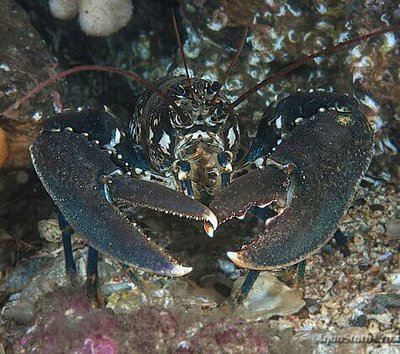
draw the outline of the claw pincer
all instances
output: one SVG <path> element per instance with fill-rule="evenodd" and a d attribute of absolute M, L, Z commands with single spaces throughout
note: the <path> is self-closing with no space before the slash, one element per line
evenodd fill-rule
<path fill-rule="evenodd" d="M 87 110 L 79 114 L 68 112 L 59 115 L 47 122 L 45 128 L 31 147 L 32 160 L 36 171 L 44 186 L 68 222 L 76 232 L 86 239 L 91 247 L 126 264 L 158 274 L 173 276 L 183 276 L 193 268 L 181 266 L 146 237 L 140 229 L 122 213 L 118 206 L 122 204 L 147 208 L 163 212 L 167 212 L 205 221 L 216 225 L 215 215 L 206 207 L 196 201 L 163 186 L 146 181 L 137 180 L 123 173 L 112 161 L 110 147 L 118 150 L 118 143 L 115 139 L 117 128 L 112 115 L 106 112 Z"/>
<path fill-rule="evenodd" d="M 252 206 L 276 203 L 284 204 L 276 216 L 266 220 L 266 229 L 255 241 L 236 252 L 228 252 L 228 256 L 240 267 L 258 270 L 272 270 L 298 263 L 319 250 L 332 236 L 336 230 L 339 221 L 347 210 L 357 187 L 371 160 L 373 148 L 373 136 L 367 121 L 354 102 L 346 97 L 325 93 L 313 94 L 314 104 L 307 103 L 303 100 L 303 107 L 290 107 L 285 110 L 289 123 L 295 121 L 297 112 L 309 110 L 309 115 L 303 118 L 301 123 L 288 132 L 282 143 L 267 157 L 264 169 L 249 174 L 235 181 L 216 197 L 209 207 L 215 212 L 220 223 L 245 212 Z M 290 104 L 299 100 L 292 97 L 287 100 Z M 320 104 L 323 108 L 318 109 L 315 103 Z M 279 114 L 279 118 L 285 118 L 285 114 Z M 303 99 L 307 98 L 307 94 L 303 94 Z M 288 122 L 283 122 L 284 125 L 289 126 Z M 292 168 L 284 168 L 290 164 Z"/>

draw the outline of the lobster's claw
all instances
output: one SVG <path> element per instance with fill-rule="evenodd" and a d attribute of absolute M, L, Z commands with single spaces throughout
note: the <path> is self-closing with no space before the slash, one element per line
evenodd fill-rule
<path fill-rule="evenodd" d="M 238 265 L 245 268 L 260 270 L 272 270 L 297 263 L 319 250 L 332 236 L 336 229 L 339 221 L 349 206 L 359 182 L 369 165 L 372 155 L 373 137 L 367 122 L 361 111 L 341 112 L 334 109 L 319 112 L 292 131 L 290 135 L 269 157 L 265 170 L 251 173 L 232 183 L 210 204 L 210 209 L 216 212 L 218 220 L 222 222 L 233 216 L 241 215 L 251 206 L 258 203 L 285 200 L 285 208 L 277 215 L 266 221 L 266 230 L 255 241 L 236 252 L 228 252 L 228 256 Z M 288 177 L 289 187 L 284 188 Z"/>
<path fill-rule="evenodd" d="M 141 232 L 118 208 L 113 202 L 126 202 L 166 212 L 167 211 L 198 219 L 216 224 L 215 215 L 205 206 L 165 187 L 120 176 L 107 177 L 115 171 L 116 167 L 111 161 L 107 151 L 101 150 L 96 142 L 90 142 L 84 134 L 77 134 L 67 130 L 60 131 L 43 131 L 31 148 L 32 160 L 37 173 L 43 184 L 67 220 L 80 235 L 87 239 L 88 243 L 99 251 L 127 264 L 158 274 L 173 276 L 181 276 L 190 272 L 193 268 L 180 266 L 176 261 L 162 251 Z"/>
<path fill-rule="evenodd" d="M 229 185 L 220 193 L 214 198 L 210 205 L 211 210 L 213 210 L 217 216 L 219 223 L 222 223 L 234 217 L 242 218 L 250 208 L 256 206 L 263 207 L 271 204 L 275 204 L 280 208 L 285 206 L 288 197 L 289 189 L 289 176 L 283 169 L 279 168 L 275 165 L 268 165 L 264 169 L 253 172 L 246 175 Z"/>

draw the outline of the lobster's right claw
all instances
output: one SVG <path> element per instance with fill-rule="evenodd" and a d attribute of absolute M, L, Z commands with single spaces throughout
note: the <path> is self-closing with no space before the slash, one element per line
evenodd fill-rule
<path fill-rule="evenodd" d="M 216 226 L 216 217 L 209 209 L 198 202 L 165 187 L 152 183 L 112 174 L 116 169 L 107 152 L 101 149 L 96 141 L 91 141 L 83 134 L 78 134 L 70 130 L 43 131 L 31 147 L 32 160 L 37 173 L 46 189 L 72 227 L 96 249 L 126 264 L 157 274 L 172 276 L 181 276 L 190 272 L 192 268 L 179 265 L 177 261 L 162 251 L 141 232 L 139 228 L 126 217 L 117 207 L 117 203 L 128 203 L 205 221 Z"/>

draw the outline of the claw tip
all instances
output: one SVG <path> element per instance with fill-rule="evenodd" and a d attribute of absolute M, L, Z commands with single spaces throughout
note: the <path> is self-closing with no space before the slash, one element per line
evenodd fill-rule
<path fill-rule="evenodd" d="M 216 215 L 211 211 L 207 214 L 206 221 L 209 222 L 214 230 L 216 229 L 218 225 L 218 221 Z"/>
<path fill-rule="evenodd" d="M 239 262 L 238 253 L 236 252 L 227 252 L 227 255 L 232 261 L 233 262 L 236 264 Z"/>
<path fill-rule="evenodd" d="M 214 229 L 213 225 L 210 222 L 206 221 L 205 221 L 203 226 L 205 231 L 208 236 L 212 238 L 213 237 Z"/>
<path fill-rule="evenodd" d="M 194 269 L 191 267 L 186 267 L 178 265 L 175 265 L 171 271 L 171 275 L 174 276 L 178 277 L 183 276 L 191 272 Z"/>

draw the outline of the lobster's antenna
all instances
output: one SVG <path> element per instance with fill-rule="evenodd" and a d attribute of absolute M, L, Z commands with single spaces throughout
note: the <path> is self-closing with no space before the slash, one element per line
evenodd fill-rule
<path fill-rule="evenodd" d="M 182 44 L 181 38 L 179 32 L 174 9 L 171 6 L 171 11 L 174 28 L 175 34 L 178 44 L 181 54 L 186 74 L 187 79 L 189 84 L 189 90 L 190 94 L 193 99 L 192 88 L 191 90 L 192 85 L 190 76 L 189 75 L 188 67 L 187 63 L 186 58 Z"/>
<path fill-rule="evenodd" d="M 245 43 L 248 32 L 248 27 L 246 27 L 242 36 L 235 54 L 230 63 L 221 81 L 221 85 L 220 86 L 217 90 L 210 103 L 213 104 L 215 101 L 219 93 L 226 81 L 231 72 L 233 67 L 237 61 L 242 51 L 243 47 Z"/>
<path fill-rule="evenodd" d="M 19 100 L 4 111 L 0 113 L 7 117 L 12 116 L 12 112 L 19 108 L 22 105 L 28 102 L 30 98 L 31 98 L 37 94 L 45 88 L 67 76 L 81 72 L 88 71 L 96 71 L 114 73 L 130 78 L 138 82 L 147 88 L 153 91 L 165 100 L 168 104 L 172 106 L 183 119 L 187 119 L 186 115 L 180 107 L 175 103 L 173 99 L 168 96 L 154 84 L 133 72 L 119 69 L 110 66 L 96 65 L 84 65 L 80 66 L 77 66 L 67 70 L 58 73 L 46 80 L 41 82 L 26 94 Z"/>
<path fill-rule="evenodd" d="M 311 61 L 317 57 L 325 55 L 345 48 L 358 43 L 364 40 L 370 39 L 389 32 L 396 31 L 400 30 L 400 24 L 396 24 L 377 31 L 373 32 L 351 39 L 347 41 L 341 42 L 334 46 L 317 52 L 305 57 L 297 62 L 293 62 L 289 64 L 284 68 L 274 73 L 253 87 L 243 94 L 232 103 L 225 109 L 231 110 L 238 106 L 242 102 L 247 99 L 258 90 L 262 88 L 271 82 L 275 81 L 280 78 L 292 72 L 301 66 Z"/>

